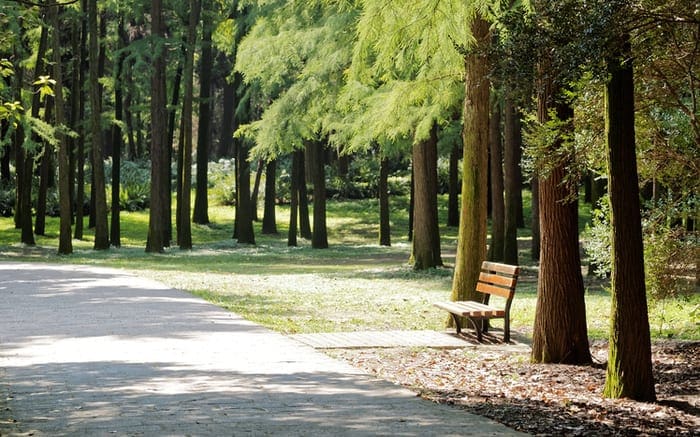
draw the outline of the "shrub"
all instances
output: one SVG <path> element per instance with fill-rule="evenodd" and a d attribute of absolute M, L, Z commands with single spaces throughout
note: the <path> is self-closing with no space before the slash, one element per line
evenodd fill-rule
<path fill-rule="evenodd" d="M 221 159 L 217 162 L 210 162 L 208 165 L 208 181 L 209 191 L 214 203 L 221 205 L 235 205 L 235 160 L 233 159 Z"/>
<path fill-rule="evenodd" d="M 0 216 L 5 217 L 11 217 L 14 213 L 15 197 L 16 199 L 14 185 L 11 183 L 2 183 L 0 186 Z"/>

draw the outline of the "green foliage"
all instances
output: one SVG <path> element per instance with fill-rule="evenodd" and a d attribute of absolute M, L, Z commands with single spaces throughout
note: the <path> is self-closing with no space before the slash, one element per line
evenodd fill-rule
<path fill-rule="evenodd" d="M 14 186 L 12 183 L 0 183 L 0 217 L 9 217 L 13 216 L 16 197 Z"/>
<path fill-rule="evenodd" d="M 232 206 L 236 204 L 235 191 L 235 159 L 221 159 L 217 162 L 210 162 L 208 165 L 208 172 L 209 194 L 212 197 L 214 204 Z"/>
<path fill-rule="evenodd" d="M 122 160 L 120 168 L 120 187 L 119 200 L 121 209 L 127 211 L 139 211 L 147 209 L 150 203 L 150 183 L 151 175 L 150 162 L 146 161 L 132 161 Z M 112 160 L 105 161 L 105 170 L 106 184 L 110 185 L 112 183 L 111 178 L 112 170 L 111 172 Z"/>

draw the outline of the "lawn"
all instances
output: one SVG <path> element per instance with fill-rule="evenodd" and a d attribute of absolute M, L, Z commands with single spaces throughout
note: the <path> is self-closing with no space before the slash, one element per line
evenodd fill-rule
<path fill-rule="evenodd" d="M 56 256 L 58 221 L 52 218 L 47 221 L 47 237 L 37 236 L 37 247 L 29 248 L 18 245 L 19 235 L 11 218 L 0 218 L 0 260 L 33 261 L 98 265 L 120 268 L 193 293 L 256 322 L 283 333 L 400 329 L 443 329 L 447 314 L 433 307 L 430 302 L 449 298 L 457 235 L 457 228 L 441 227 L 444 267 L 425 272 L 415 272 L 408 264 L 410 245 L 406 237 L 407 199 L 395 197 L 392 201 L 392 247 L 377 246 L 377 205 L 375 200 L 347 201 L 329 201 L 328 208 L 329 249 L 319 250 L 310 248 L 310 242 L 300 239 L 298 247 L 286 247 L 286 236 L 289 210 L 282 205 L 277 211 L 279 235 L 260 235 L 260 224 L 256 223 L 256 246 L 239 245 L 232 239 L 233 209 L 229 207 L 210 207 L 210 225 L 193 225 L 194 250 L 181 252 L 176 246 L 159 255 L 144 253 L 148 216 L 145 212 L 122 213 L 122 247 L 98 252 L 92 250 L 92 236 L 88 233 L 83 241 L 74 240 L 74 255 Z M 700 304 L 697 295 L 651 303 L 650 321 L 654 338 L 700 338 L 696 322 L 688 314 Z M 519 232 L 520 257 L 524 272 L 517 289 L 512 311 L 512 329 L 526 336 L 531 334 L 536 302 L 536 268 L 529 256 L 530 233 L 524 229 Z M 605 338 L 608 329 L 609 295 L 604 281 L 586 277 L 586 296 L 589 333 L 592 338 Z M 443 224 L 446 213 L 442 198 L 440 213 Z M 587 218 L 587 208 L 582 206 L 582 217 Z"/>

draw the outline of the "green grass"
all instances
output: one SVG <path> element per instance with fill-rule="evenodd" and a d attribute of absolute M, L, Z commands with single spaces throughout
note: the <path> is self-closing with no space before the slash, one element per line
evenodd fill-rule
<path fill-rule="evenodd" d="M 88 232 L 84 241 L 74 240 L 75 254 L 61 257 L 56 255 L 58 220 L 51 218 L 47 220 L 47 237 L 37 237 L 37 247 L 27 248 L 18 244 L 19 234 L 10 218 L 0 218 L 0 260 L 9 260 L 100 265 L 121 268 L 193 293 L 256 322 L 283 333 L 298 333 L 363 330 L 406 329 L 443 329 L 447 314 L 432 306 L 431 302 L 449 298 L 457 234 L 457 228 L 441 227 L 443 258 L 447 266 L 427 272 L 414 272 L 407 263 L 411 246 L 406 240 L 407 202 L 405 198 L 392 199 L 392 247 L 377 246 L 377 202 L 373 200 L 345 202 L 329 201 L 328 208 L 329 250 L 313 250 L 307 240 L 299 239 L 300 247 L 288 248 L 286 243 L 289 209 L 281 206 L 277 211 L 279 236 L 264 236 L 256 222 L 256 246 L 238 245 L 232 238 L 233 208 L 214 206 L 210 208 L 210 226 L 193 225 L 193 251 L 180 251 L 176 246 L 159 255 L 144 253 L 148 216 L 146 212 L 122 213 L 122 248 L 96 252 L 92 250 L 92 235 Z M 689 317 L 690 310 L 700 304 L 698 295 L 650 305 L 652 336 L 700 339 L 696 322 Z M 511 313 L 513 328 L 527 336 L 531 333 L 536 303 L 536 270 L 529 258 L 530 234 L 528 230 L 519 230 L 520 255 L 525 272 L 519 284 Z M 600 280 L 588 279 L 586 296 L 589 332 L 592 338 L 606 338 L 608 328 L 609 296 Z M 446 212 L 443 199 L 440 210 L 441 222 L 445 221 Z"/>

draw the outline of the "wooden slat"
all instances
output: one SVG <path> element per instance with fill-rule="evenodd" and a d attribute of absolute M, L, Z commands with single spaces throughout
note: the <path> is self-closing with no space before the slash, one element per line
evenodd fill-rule
<path fill-rule="evenodd" d="M 517 281 L 517 277 L 508 276 L 504 276 L 482 272 L 479 277 L 479 281 L 482 282 L 498 285 L 510 288 L 514 287 Z"/>
<path fill-rule="evenodd" d="M 497 286 L 481 282 L 477 282 L 476 290 L 482 293 L 491 294 L 501 296 L 506 298 L 510 298 L 513 294 L 515 290 L 508 288 L 504 288 Z"/>
<path fill-rule="evenodd" d="M 434 305 L 451 313 L 461 316 L 476 317 L 501 318 L 505 316 L 505 311 L 472 301 L 460 301 L 456 302 L 435 302 Z"/>
<path fill-rule="evenodd" d="M 485 261 L 482 264 L 482 270 L 492 272 L 497 272 L 515 276 L 519 275 L 520 268 L 519 266 L 515 266 L 504 264 Z"/>

